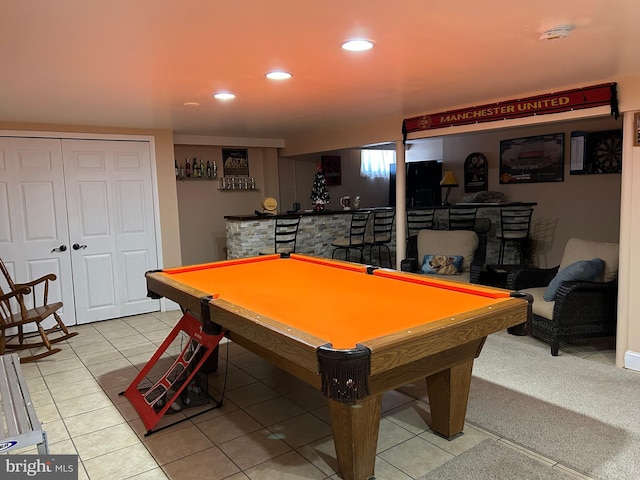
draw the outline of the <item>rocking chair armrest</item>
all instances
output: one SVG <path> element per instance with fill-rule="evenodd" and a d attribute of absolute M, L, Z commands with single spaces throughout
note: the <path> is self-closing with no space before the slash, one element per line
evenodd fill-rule
<path fill-rule="evenodd" d="M 32 287 L 44 282 L 49 281 L 54 281 L 58 278 L 55 274 L 51 273 L 38 278 L 29 282 L 21 283 L 16 283 L 15 286 L 16 288 L 25 287 Z"/>
<path fill-rule="evenodd" d="M 31 291 L 31 289 L 27 287 L 21 287 L 2 295 L 0 295 L 0 302 L 3 302 L 12 298 L 15 297 L 29 294 Z"/>

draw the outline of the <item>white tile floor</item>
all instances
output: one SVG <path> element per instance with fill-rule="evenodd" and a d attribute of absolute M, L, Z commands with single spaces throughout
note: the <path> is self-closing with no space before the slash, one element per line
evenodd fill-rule
<path fill-rule="evenodd" d="M 179 312 L 166 312 L 117 319 L 71 328 L 81 334 L 61 344 L 62 352 L 22 367 L 39 417 L 48 435 L 51 454 L 79 454 L 79 479 L 206 479 L 210 480 L 337 479 L 335 453 L 324 400 L 319 392 L 235 344 L 230 344 L 227 391 L 223 406 L 145 437 L 145 427 L 126 397 L 119 395 L 129 384 L 162 342 L 180 317 Z M 450 442 L 432 434 L 424 420 L 429 418 L 428 405 L 406 393 L 420 394 L 424 386 L 416 385 L 400 392 L 392 391 L 384 396 L 376 465 L 376 480 L 405 480 L 417 478 L 488 438 L 506 442 L 467 423 L 464 435 Z M 222 385 L 224 366 L 222 361 L 218 373 L 210 375 L 210 384 L 218 389 Z M 182 413 L 163 417 L 160 424 L 173 423 Z M 34 448 L 12 453 L 37 453 Z M 549 464 L 555 462 L 531 455 Z M 576 478 L 588 478 L 575 473 Z"/>

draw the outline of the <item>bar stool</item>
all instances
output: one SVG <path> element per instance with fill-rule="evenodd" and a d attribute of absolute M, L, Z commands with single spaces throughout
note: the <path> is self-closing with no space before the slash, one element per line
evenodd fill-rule
<path fill-rule="evenodd" d="M 345 250 L 345 258 L 348 262 L 350 259 L 350 250 L 356 250 L 360 253 L 359 260 L 361 263 L 364 258 L 363 250 L 365 245 L 364 240 L 366 231 L 366 227 L 370 215 L 370 211 L 358 211 L 353 213 L 352 214 L 349 232 L 349 236 L 336 239 L 332 242 L 332 246 L 335 247 L 332 254 L 332 258 L 335 258 L 335 255 L 338 250 Z"/>
<path fill-rule="evenodd" d="M 389 262 L 389 268 L 393 267 L 390 250 L 388 244 L 391 242 L 395 216 L 395 209 L 385 209 L 383 210 L 375 210 L 373 218 L 373 227 L 370 235 L 366 235 L 364 240 L 365 248 L 369 246 L 369 262 L 372 263 L 373 250 L 376 246 L 378 249 L 378 258 L 382 267 L 382 248 L 386 249 L 387 255 Z"/>
<path fill-rule="evenodd" d="M 417 235 L 420 230 L 433 228 L 433 224 L 435 212 L 435 209 L 426 209 L 424 210 L 407 210 L 406 217 L 407 215 L 407 237 L 409 238 L 413 235 Z"/>
<path fill-rule="evenodd" d="M 533 208 L 519 208 L 517 209 L 503 209 L 500 211 L 501 221 L 500 233 L 496 235 L 500 241 L 499 258 L 498 263 L 503 265 L 505 251 L 507 242 L 514 242 L 517 246 L 519 258 L 519 264 L 524 264 L 524 255 L 525 247 L 529 240 L 530 227 Z"/>
<path fill-rule="evenodd" d="M 259 255 L 265 255 L 279 253 L 286 253 L 284 254 L 294 253 L 296 249 L 297 234 L 301 217 L 297 215 L 295 216 L 285 216 L 276 218 L 274 230 L 274 244 L 273 248 L 267 248 L 260 250 Z"/>
<path fill-rule="evenodd" d="M 448 230 L 474 230 L 477 212 L 477 208 L 449 208 L 448 216 L 449 216 Z"/>

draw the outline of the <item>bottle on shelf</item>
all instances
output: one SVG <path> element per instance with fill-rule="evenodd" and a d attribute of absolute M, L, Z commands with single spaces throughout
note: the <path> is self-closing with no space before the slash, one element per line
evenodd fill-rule
<path fill-rule="evenodd" d="M 199 168 L 197 160 L 198 159 L 194 157 L 193 159 L 192 166 L 192 173 L 194 178 L 198 178 L 200 175 Z"/>
<path fill-rule="evenodd" d="M 186 159 L 185 162 L 185 174 L 187 178 L 190 178 L 191 176 L 191 167 L 188 159 Z"/>
<path fill-rule="evenodd" d="M 213 173 L 213 178 L 217 178 L 218 177 L 217 166 L 215 159 L 213 162 L 213 166 L 212 168 L 213 170 L 212 175 Z"/>
<path fill-rule="evenodd" d="M 202 159 L 200 159 L 199 170 L 199 176 L 202 178 L 206 178 L 206 170 Z"/>
<path fill-rule="evenodd" d="M 179 179 L 180 177 L 180 171 L 177 163 L 177 159 L 174 158 L 175 171 L 175 175 L 176 179 Z"/>
<path fill-rule="evenodd" d="M 213 178 L 212 177 L 212 171 L 210 161 L 207 161 L 206 170 L 206 177 L 209 179 Z"/>

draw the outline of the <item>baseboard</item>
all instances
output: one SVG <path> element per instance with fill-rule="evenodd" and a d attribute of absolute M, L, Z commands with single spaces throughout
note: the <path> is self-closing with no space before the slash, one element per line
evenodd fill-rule
<path fill-rule="evenodd" d="M 628 350 L 625 354 L 624 359 L 624 367 L 631 370 L 640 371 L 640 353 L 631 351 Z"/>

